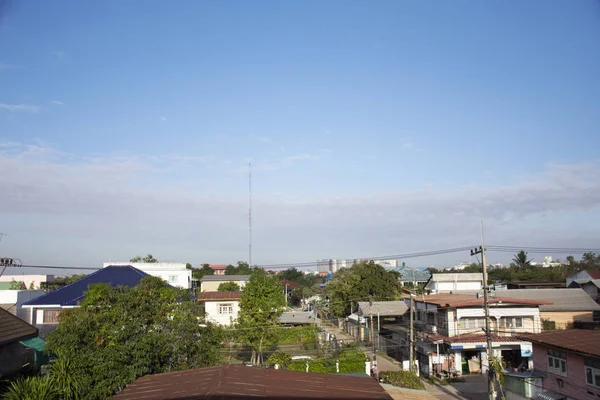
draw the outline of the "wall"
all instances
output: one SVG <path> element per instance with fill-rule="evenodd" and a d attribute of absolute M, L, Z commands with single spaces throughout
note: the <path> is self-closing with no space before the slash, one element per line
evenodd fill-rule
<path fill-rule="evenodd" d="M 541 312 L 540 315 L 541 319 L 549 319 L 547 320 L 555 321 L 557 329 L 565 329 L 570 328 L 570 325 L 575 321 L 593 321 L 593 312 L 591 311 L 586 312 L 570 311 L 566 311 L 564 312 Z"/>
<path fill-rule="evenodd" d="M 39 290 L 41 282 L 52 282 L 54 279 L 54 275 L 2 275 L 0 278 L 0 282 L 10 282 L 13 280 L 18 281 L 22 281 L 26 286 L 28 290 L 32 282 L 35 288 Z"/>
<path fill-rule="evenodd" d="M 209 301 L 205 302 L 205 310 L 207 317 L 210 321 L 218 324 L 227 326 L 232 324 L 232 320 L 234 321 L 237 319 L 239 310 L 239 301 L 229 301 L 223 300 L 221 301 Z M 219 314 L 219 304 L 227 304 L 229 303 L 233 304 L 233 314 Z"/>
<path fill-rule="evenodd" d="M 600 398 L 600 389 L 595 388 L 586 384 L 585 378 L 584 357 L 571 353 L 567 353 L 567 376 L 556 375 L 548 371 L 548 366 L 547 353 L 548 347 L 533 343 L 533 354 L 534 368 L 540 370 L 546 371 L 548 376 L 542 379 L 542 385 L 545 389 L 553 391 L 575 399 L 581 399 L 592 398 L 594 395 Z M 562 389 L 559 385 L 559 380 L 562 381 Z"/>
<path fill-rule="evenodd" d="M 186 268 L 186 263 L 170 263 L 166 262 L 152 263 L 113 262 L 106 262 L 102 265 L 106 267 L 111 265 L 115 266 L 126 266 L 128 265 L 138 269 L 152 276 L 159 277 L 168 282 L 170 285 L 186 289 L 190 289 L 192 286 L 191 280 L 192 276 L 192 270 Z M 171 281 L 170 277 L 174 277 L 175 279 Z"/>
<path fill-rule="evenodd" d="M 35 355 L 33 349 L 29 349 L 22 345 L 17 341 L 0 346 L 0 377 L 10 376 L 18 372 L 22 366 L 28 363 L 33 363 Z"/>
<path fill-rule="evenodd" d="M 22 304 L 30 300 L 32 300 L 46 293 L 42 290 L 0 290 L 0 304 L 14 304 L 15 306 L 8 309 L 8 311 L 25 321 L 30 323 L 30 318 L 29 309 L 22 307 Z"/>
<path fill-rule="evenodd" d="M 236 276 L 232 276 L 233 279 L 229 281 L 228 280 L 218 281 L 205 281 L 201 282 L 201 291 L 204 292 L 217 291 L 220 284 L 227 282 L 233 282 L 237 283 L 240 287 L 241 288 L 243 288 L 247 282 L 248 281 L 240 281 L 234 280 Z"/>

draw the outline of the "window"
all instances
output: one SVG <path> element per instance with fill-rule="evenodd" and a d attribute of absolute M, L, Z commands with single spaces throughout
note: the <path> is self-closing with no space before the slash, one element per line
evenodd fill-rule
<path fill-rule="evenodd" d="M 231 303 L 224 303 L 222 304 L 218 304 L 218 313 L 221 314 L 233 314 L 233 304 Z"/>
<path fill-rule="evenodd" d="M 60 312 L 59 310 L 44 310 L 43 315 L 43 323 L 46 324 L 57 324 L 58 322 L 58 316 Z"/>
<path fill-rule="evenodd" d="M 551 349 L 548 349 L 548 371 L 558 375 L 567 376 L 567 363 L 566 354 L 567 353 Z"/>
<path fill-rule="evenodd" d="M 174 282 L 178 281 L 178 276 L 176 275 L 169 275 L 169 282 Z"/>
<path fill-rule="evenodd" d="M 597 388 L 600 388 L 600 360 L 590 359 L 585 359 L 585 367 L 586 383 Z"/>
<path fill-rule="evenodd" d="M 502 328 L 522 328 L 523 326 L 523 318 L 521 317 L 502 317 L 499 322 L 499 326 Z"/>

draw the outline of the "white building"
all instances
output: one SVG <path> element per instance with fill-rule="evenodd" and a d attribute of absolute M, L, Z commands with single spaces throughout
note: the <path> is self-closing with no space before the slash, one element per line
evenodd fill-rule
<path fill-rule="evenodd" d="M 166 262 L 148 263 L 126 262 L 105 262 L 103 265 L 104 269 L 109 266 L 131 266 L 148 274 L 149 275 L 159 277 L 168 282 L 172 286 L 188 289 L 192 289 L 192 270 L 186 268 L 186 263 L 174 263 Z"/>
<path fill-rule="evenodd" d="M 339 270 L 343 268 L 349 268 L 353 266 L 356 260 L 352 259 L 325 259 L 317 261 L 317 268 L 318 272 L 329 272 L 334 273 Z"/>
<path fill-rule="evenodd" d="M 548 256 L 544 257 L 544 261 L 541 263 L 531 261 L 533 262 L 529 263 L 533 266 L 540 266 L 545 268 L 552 267 L 560 266 L 562 264 L 559 262 L 553 261 L 553 259 L 551 256 Z"/>
<path fill-rule="evenodd" d="M 30 310 L 22 307 L 23 303 L 32 300 L 45 294 L 44 290 L 0 290 L 0 307 L 8 311 L 12 314 L 29 323 L 31 319 L 30 316 Z"/>
<path fill-rule="evenodd" d="M 202 292 L 198 298 L 198 302 L 203 302 L 205 306 L 205 313 L 207 322 L 212 322 L 221 325 L 228 326 L 233 324 L 237 319 L 239 311 L 239 303 L 242 291 L 225 292 L 211 291 L 211 292 Z"/>
<path fill-rule="evenodd" d="M 0 278 L 0 282 L 6 282 L 19 281 L 23 282 L 26 288 L 40 289 L 41 283 L 48 283 L 54 281 L 54 275 L 2 275 Z"/>
<path fill-rule="evenodd" d="M 433 274 L 425 286 L 425 290 L 426 290 L 433 294 L 440 293 L 447 293 L 459 290 L 481 290 L 483 286 L 483 273 L 443 273 L 441 274 Z"/>
<path fill-rule="evenodd" d="M 376 264 L 382 266 L 385 268 L 394 268 L 398 267 L 398 260 L 392 259 L 388 259 L 390 260 L 377 260 L 373 262 Z"/>

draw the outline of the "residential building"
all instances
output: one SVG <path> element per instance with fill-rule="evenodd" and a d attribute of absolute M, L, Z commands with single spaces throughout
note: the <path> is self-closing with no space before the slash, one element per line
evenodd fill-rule
<path fill-rule="evenodd" d="M 532 266 L 540 266 L 546 268 L 550 267 L 554 267 L 562 265 L 560 262 L 554 261 L 552 257 L 550 256 L 545 256 L 543 262 L 540 263 L 533 261 L 529 264 Z"/>
<path fill-rule="evenodd" d="M 44 290 L 0 290 L 0 308 L 4 309 L 25 321 L 29 322 L 30 318 L 29 314 L 30 310 L 23 308 L 23 304 L 26 302 L 34 299 L 45 294 Z"/>
<path fill-rule="evenodd" d="M 209 292 L 203 292 L 198 296 L 197 301 L 204 303 L 205 309 L 206 320 L 221 325 L 228 326 L 233 324 L 237 319 L 239 311 L 239 303 L 242 291 L 229 291 L 225 292 L 211 291 Z"/>
<path fill-rule="evenodd" d="M 317 270 L 321 273 L 327 274 L 329 272 L 334 273 L 343 268 L 348 268 L 352 267 L 357 260 L 351 259 L 326 259 L 322 260 L 317 260 Z"/>
<path fill-rule="evenodd" d="M 204 275 L 200 280 L 200 284 L 201 292 L 210 292 L 217 291 L 220 284 L 227 282 L 234 282 L 238 284 L 242 289 L 250 279 L 250 275 Z"/>
<path fill-rule="evenodd" d="M 551 304 L 543 304 L 539 306 L 541 320 L 543 329 L 547 330 L 560 329 L 567 329 L 572 327 L 576 321 L 587 322 L 593 321 L 593 312 L 600 310 L 600 305 L 596 304 L 581 288 L 573 288 L 571 289 L 530 289 L 496 290 L 491 293 L 498 299 L 507 298 L 512 298 L 535 301 L 539 301 Z M 456 294 L 482 295 L 482 291 L 457 291 Z"/>
<path fill-rule="evenodd" d="M 225 264 L 210 264 L 209 267 L 214 271 L 214 275 L 225 275 L 225 271 L 227 267 L 227 265 Z"/>
<path fill-rule="evenodd" d="M 569 287 L 572 282 L 578 280 L 593 280 L 600 279 L 600 270 L 592 270 L 588 271 L 584 270 L 577 273 L 566 278 L 566 286 Z"/>
<path fill-rule="evenodd" d="M 506 283 L 506 289 L 512 290 L 517 289 L 534 289 L 555 288 L 564 288 L 566 287 L 564 282 L 535 281 L 515 281 Z"/>
<path fill-rule="evenodd" d="M 539 334 L 522 336 L 521 339 L 531 342 L 533 346 L 533 362 L 535 370 L 541 376 L 542 392 L 537 398 L 546 399 L 585 399 L 600 398 L 600 331 L 575 329 L 561 331 L 547 332 Z"/>
<path fill-rule="evenodd" d="M 571 288 L 579 288 L 583 289 L 590 298 L 595 302 L 600 303 L 600 279 L 588 278 L 582 278 L 576 279 L 571 281 L 568 287 Z M 598 276 L 599 274 L 594 273 L 593 276 Z M 592 271 L 595 272 L 600 272 L 600 271 Z"/>
<path fill-rule="evenodd" d="M 319 399 L 323 400 L 334 399 L 382 399 L 391 400 L 392 398 L 377 381 L 365 375 L 357 376 L 350 376 L 338 374 L 323 374 L 276 369 L 255 368 L 242 365 L 230 364 L 143 376 L 127 386 L 113 400 L 131 400 L 135 399 L 156 400 L 169 399 L 173 400 L 202 399 L 214 400 L 219 399 L 242 399 L 246 398 L 277 399 Z"/>
<path fill-rule="evenodd" d="M 432 294 L 453 292 L 459 290 L 481 290 L 483 286 L 483 273 L 442 273 L 440 274 L 432 274 L 430 278 L 425 285 L 425 289 Z"/>
<path fill-rule="evenodd" d="M 409 309 L 408 305 L 403 301 L 375 301 L 371 303 L 367 302 L 358 302 L 358 311 L 350 315 L 344 323 L 344 330 L 351 335 L 362 340 L 368 340 L 372 337 L 370 319 L 373 318 L 373 327 L 379 327 L 383 324 L 392 324 L 403 320 Z"/>
<path fill-rule="evenodd" d="M 42 284 L 46 284 L 51 282 L 55 279 L 54 275 L 28 275 L 24 274 L 22 275 L 4 275 L 0 276 L 0 282 L 6 282 L 19 281 L 24 283 L 25 289 L 42 289 Z"/>
<path fill-rule="evenodd" d="M 415 298 L 415 325 L 420 332 L 416 347 L 418 359 L 422 373 L 426 375 L 443 370 L 451 370 L 458 374 L 464 374 L 484 372 L 488 371 L 488 364 L 486 351 L 487 345 L 483 329 L 485 325 L 483 302 L 482 296 L 459 294 L 420 295 Z M 501 299 L 489 298 L 493 350 L 494 354 L 501 355 L 507 364 L 515 368 L 530 363 L 531 344 L 519 339 L 515 335 L 526 333 L 539 333 L 543 329 L 538 306 L 549 303 L 539 301 L 516 299 L 507 297 Z"/>
<path fill-rule="evenodd" d="M 402 286 L 416 287 L 417 286 L 424 286 L 431 277 L 431 274 L 417 269 L 406 266 L 401 266 L 393 269 L 393 271 L 400 273 L 400 278 L 398 279 Z"/>
<path fill-rule="evenodd" d="M 108 266 L 92 273 L 74 282 L 31 300 L 24 302 L 22 307 L 29 310 L 28 314 L 30 319 L 28 322 L 38 328 L 41 337 L 56 327 L 58 323 L 58 315 L 62 310 L 75 307 L 83 300 L 90 285 L 98 283 L 105 283 L 113 286 L 127 286 L 132 287 L 138 284 L 140 280 L 148 276 L 148 274 L 128 265 L 126 266 Z"/>
<path fill-rule="evenodd" d="M 35 357 L 34 351 L 29 349 L 21 343 L 21 341 L 38 336 L 38 330 L 31 325 L 7 311 L 0 308 L 0 378 L 10 377 L 20 372 L 23 366 L 29 363 L 33 364 Z"/>
<path fill-rule="evenodd" d="M 398 267 L 398 260 L 394 259 L 389 259 L 387 260 L 375 260 L 374 263 L 378 265 L 382 266 L 389 269 Z"/>
<path fill-rule="evenodd" d="M 144 272 L 149 275 L 159 277 L 168 282 L 172 286 L 187 289 L 192 289 L 192 270 L 186 268 L 186 263 L 156 262 L 158 263 L 116 262 L 106 262 L 102 265 L 105 267 L 112 266 L 130 266 Z"/>

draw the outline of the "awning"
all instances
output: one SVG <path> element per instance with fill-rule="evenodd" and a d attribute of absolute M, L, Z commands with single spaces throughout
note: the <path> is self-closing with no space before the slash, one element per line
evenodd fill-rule
<path fill-rule="evenodd" d="M 538 393 L 534 400 L 563 400 L 567 397 L 563 395 L 555 392 L 549 391 L 543 391 Z"/>
<path fill-rule="evenodd" d="M 34 337 L 20 341 L 21 344 L 27 347 L 35 350 L 35 365 L 38 367 L 48 363 L 49 358 L 44 352 L 46 342 L 42 339 L 38 337 Z"/>

